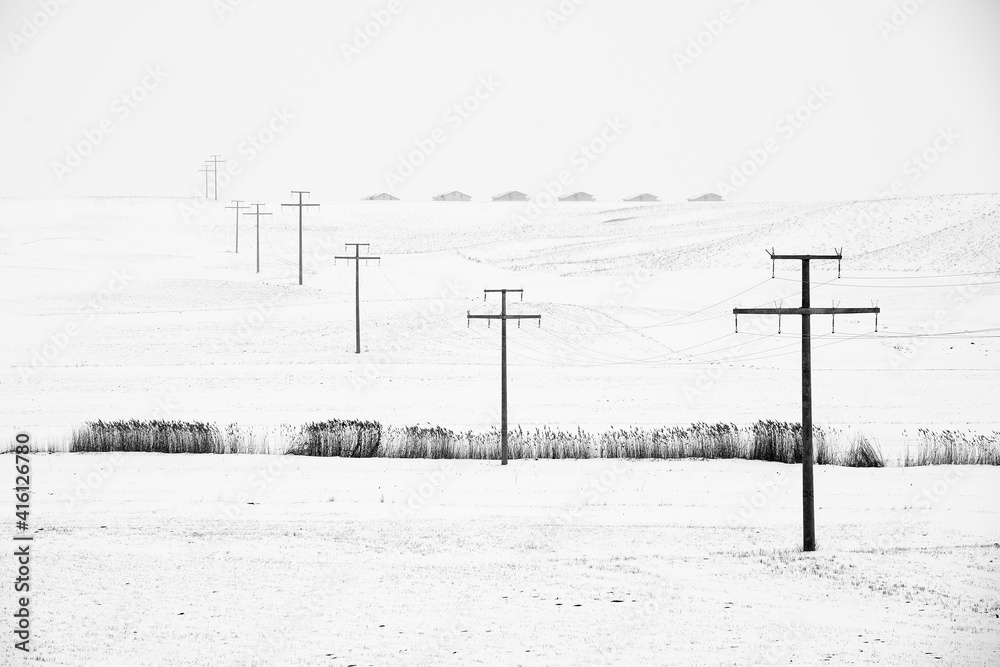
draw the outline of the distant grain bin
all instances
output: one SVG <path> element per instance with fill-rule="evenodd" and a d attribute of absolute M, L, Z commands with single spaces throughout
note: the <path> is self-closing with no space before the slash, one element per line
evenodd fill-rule
<path fill-rule="evenodd" d="M 688 199 L 688 201 L 695 202 L 716 202 L 723 201 L 723 196 L 713 193 L 707 193 L 700 196 Z"/>
<path fill-rule="evenodd" d="M 529 199 L 528 195 L 522 192 L 516 191 L 512 191 L 494 196 L 492 200 L 496 202 L 507 201 L 528 201 Z"/>
<path fill-rule="evenodd" d="M 462 201 L 467 202 L 472 200 L 470 196 L 458 191 L 453 191 L 451 192 L 436 196 L 432 199 L 435 201 Z"/>
<path fill-rule="evenodd" d="M 398 201 L 399 199 L 391 194 L 385 193 L 377 193 L 363 199 L 366 201 Z"/>
<path fill-rule="evenodd" d="M 594 197 L 588 193 L 584 192 L 576 192 L 559 198 L 559 201 L 586 202 L 591 202 L 596 201 Z"/>
<path fill-rule="evenodd" d="M 628 202 L 656 202 L 660 201 L 658 197 L 652 194 L 648 193 L 643 193 L 638 195 L 624 199 L 623 201 Z"/>

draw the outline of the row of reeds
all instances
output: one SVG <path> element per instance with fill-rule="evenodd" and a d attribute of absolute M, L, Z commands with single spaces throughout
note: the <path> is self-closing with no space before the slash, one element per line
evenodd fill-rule
<path fill-rule="evenodd" d="M 919 437 L 915 453 L 911 454 L 909 447 L 905 451 L 904 466 L 943 465 L 1000 465 L 1000 431 L 995 431 L 990 434 L 978 434 L 952 430 L 936 431 L 923 428 L 918 429 Z"/>
<path fill-rule="evenodd" d="M 72 452 L 125 452 L 246 454 L 283 453 L 308 456 L 373 457 L 443 459 L 500 459 L 500 432 L 495 429 L 487 432 L 457 431 L 435 426 L 390 427 L 373 421 L 335 420 L 308 423 L 300 427 L 285 425 L 264 434 L 232 424 L 222 428 L 200 421 L 93 421 L 73 430 L 67 449 Z M 617 429 L 596 433 L 579 429 L 572 431 L 546 427 L 530 430 L 515 428 L 509 432 L 509 456 L 514 459 L 616 458 L 637 459 L 741 459 L 791 463 L 801 463 L 801 424 L 791 422 L 759 421 L 750 425 L 696 423 L 686 426 Z M 972 464 L 1000 465 L 1000 431 L 989 435 L 921 429 L 915 453 L 907 447 L 901 465 Z M 853 467 L 882 467 L 886 463 L 878 445 L 863 435 L 855 435 L 842 444 L 841 432 L 814 426 L 813 435 L 815 463 Z"/>
<path fill-rule="evenodd" d="M 545 427 L 527 431 L 521 428 L 512 429 L 508 435 L 509 456 L 514 459 L 533 458 L 556 459 L 575 458 L 682 459 L 747 459 L 791 463 L 801 462 L 801 427 L 797 423 L 761 421 L 747 427 L 721 423 L 716 424 L 698 423 L 686 427 L 674 426 L 650 429 L 637 428 L 617 429 L 596 434 L 582 430 L 566 431 Z M 483 433 L 458 432 L 438 427 L 386 427 L 374 422 L 335 420 L 304 425 L 302 439 L 287 450 L 291 455 L 411 458 L 500 459 L 500 433 L 496 430 Z M 816 463 L 864 466 L 884 466 L 879 450 L 865 440 L 854 443 L 843 451 L 833 449 L 828 431 L 815 427 L 813 433 Z"/>

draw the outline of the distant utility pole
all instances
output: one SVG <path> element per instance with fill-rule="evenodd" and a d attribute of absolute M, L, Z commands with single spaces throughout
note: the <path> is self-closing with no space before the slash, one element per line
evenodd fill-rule
<path fill-rule="evenodd" d="M 842 254 L 840 250 L 834 255 L 789 255 L 775 254 L 772 249 L 769 253 L 773 263 L 778 260 L 788 260 L 801 261 L 801 273 L 802 295 L 800 308 L 759 308 L 747 309 L 737 308 L 733 311 L 738 320 L 739 314 L 776 315 L 801 315 L 801 320 L 802 430 L 802 446 L 801 450 L 803 482 L 802 486 L 803 502 L 803 549 L 808 552 L 816 550 L 814 505 L 812 419 L 811 358 L 811 315 L 864 314 L 875 314 L 877 327 L 877 315 L 880 311 L 878 307 L 866 308 L 810 308 L 810 260 L 838 261 L 838 277 Z"/>
<path fill-rule="evenodd" d="M 501 313 L 497 315 L 467 315 L 467 321 L 474 319 L 483 319 L 490 320 L 499 319 L 501 324 L 501 465 L 507 465 L 509 452 L 508 445 L 507 396 L 507 319 L 518 320 L 518 326 L 521 319 L 536 319 L 540 322 L 541 315 L 508 315 L 506 297 L 508 292 L 520 294 L 523 301 L 523 289 L 485 289 L 484 294 L 484 301 L 488 293 L 501 293 Z"/>
<path fill-rule="evenodd" d="M 271 215 L 271 213 L 264 213 L 260 211 L 260 207 L 267 204 L 256 203 L 251 205 L 257 209 L 252 213 L 245 213 L 245 215 L 253 215 L 256 219 L 256 271 L 259 275 L 260 269 L 260 251 L 259 228 L 260 215 Z"/>
<path fill-rule="evenodd" d="M 361 350 L 360 335 L 360 301 L 359 294 L 360 278 L 359 273 L 360 261 L 365 260 L 380 260 L 379 256 L 360 256 L 360 246 L 370 247 L 367 243 L 362 244 L 358 243 L 346 243 L 345 246 L 349 248 L 353 246 L 355 249 L 355 255 L 351 256 L 335 256 L 335 260 L 340 259 L 348 260 L 348 262 L 352 260 L 356 261 L 356 353 L 360 354 Z"/>
<path fill-rule="evenodd" d="M 211 170 L 207 163 L 198 171 L 204 172 L 205 176 L 205 186 L 204 195 L 207 200 L 208 196 L 208 176 Z"/>
<path fill-rule="evenodd" d="M 242 200 L 230 200 L 236 205 L 224 207 L 227 209 L 235 209 L 236 213 L 236 232 L 235 239 L 236 237 L 235 250 L 238 255 L 239 250 L 239 218 L 241 210 L 250 210 L 250 207 L 241 207 Z"/>
<path fill-rule="evenodd" d="M 216 154 L 211 155 L 212 159 L 210 162 L 213 166 L 213 175 L 214 181 L 213 198 L 217 201 L 218 190 L 217 173 L 217 168 L 219 163 L 225 164 L 226 160 L 219 160 L 220 156 Z M 207 184 L 206 187 L 207 190 Z M 207 198 L 207 192 L 206 195 Z"/>
<path fill-rule="evenodd" d="M 311 194 L 307 191 L 291 191 L 293 195 L 298 195 L 298 203 L 282 204 L 280 206 L 293 206 L 298 207 L 299 211 L 299 277 L 298 284 L 303 285 L 303 234 L 302 209 L 306 206 L 314 206 L 318 208 L 319 204 L 311 203 L 307 204 L 302 202 L 302 195 L 307 194 Z"/>

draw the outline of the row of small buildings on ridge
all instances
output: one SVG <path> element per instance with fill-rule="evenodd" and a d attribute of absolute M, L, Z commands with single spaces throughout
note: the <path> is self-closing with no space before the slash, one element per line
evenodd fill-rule
<path fill-rule="evenodd" d="M 523 192 L 511 191 L 491 197 L 493 202 L 518 201 L 524 202 L 529 201 L 529 196 Z M 472 201 L 471 196 L 458 191 L 453 191 L 433 197 L 433 201 Z M 596 202 L 595 196 L 585 192 L 576 192 L 558 198 L 559 201 L 574 202 Z M 657 196 L 647 193 L 642 193 L 622 200 L 626 202 L 659 202 L 660 200 Z M 722 196 L 714 193 L 708 193 L 686 200 L 693 202 L 715 202 L 723 200 Z M 398 201 L 399 198 L 387 193 L 378 193 L 363 199 L 371 201 Z"/>

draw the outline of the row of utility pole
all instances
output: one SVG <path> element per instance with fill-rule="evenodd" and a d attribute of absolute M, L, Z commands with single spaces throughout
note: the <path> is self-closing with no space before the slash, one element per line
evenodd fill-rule
<path fill-rule="evenodd" d="M 360 315 L 360 261 L 380 260 L 380 256 L 361 256 L 360 251 L 361 246 L 368 248 L 370 244 L 364 243 L 348 243 L 344 245 L 349 249 L 353 247 L 355 251 L 355 255 L 335 256 L 335 260 L 356 261 L 355 299 L 356 329 L 356 353 L 361 354 Z M 235 230 L 235 252 L 239 254 L 239 224 L 241 211 L 247 211 L 242 214 L 255 217 L 256 237 L 256 272 L 260 274 L 260 217 L 273 214 L 260 210 L 264 203 L 252 203 L 253 210 L 249 207 L 243 206 L 243 200 L 232 200 L 232 205 L 224 207 L 236 212 Z M 303 195 L 309 195 L 310 191 L 290 191 L 293 197 L 297 196 L 297 201 L 280 205 L 298 208 L 298 284 L 303 286 L 303 209 L 307 207 L 320 207 L 319 203 L 307 203 L 303 201 Z"/>
<path fill-rule="evenodd" d="M 211 172 L 213 179 L 214 187 L 212 191 L 213 195 L 213 200 L 218 200 L 218 168 L 219 164 L 225 164 L 226 161 L 221 159 L 221 156 L 217 154 L 212 154 L 210 160 L 207 159 L 199 171 L 205 173 L 205 184 L 204 195 L 207 200 L 209 193 L 209 181 L 208 177 Z"/>
<path fill-rule="evenodd" d="M 798 261 L 801 266 L 801 305 L 797 308 L 735 308 L 733 312 L 738 321 L 739 315 L 778 315 L 798 315 L 801 319 L 801 433 L 803 550 L 808 552 L 816 549 L 813 466 L 815 457 L 813 443 L 811 329 L 811 315 L 873 314 L 877 317 L 881 310 L 877 307 L 815 308 L 811 306 L 811 261 L 838 261 L 838 275 L 843 257 L 841 249 L 834 254 L 777 254 L 772 250 L 767 252 L 772 260 L 772 277 L 776 261 Z M 507 408 L 508 402 L 507 379 L 507 321 L 537 320 L 540 326 L 541 314 L 508 314 L 507 309 L 507 293 L 517 293 L 523 301 L 523 289 L 484 289 L 484 300 L 491 293 L 501 294 L 500 313 L 480 315 L 467 314 L 467 320 L 500 320 L 501 327 L 501 465 L 508 465 L 509 454 Z M 355 261 L 355 290 L 356 354 L 361 354 L 360 321 L 360 265 L 362 261 L 381 260 L 378 256 L 362 255 L 360 248 L 370 246 L 366 243 L 346 243 L 346 247 L 354 250 L 354 255 L 335 256 L 335 260 Z M 239 253 L 239 220 L 241 212 L 254 216 L 256 223 L 256 273 L 260 273 L 260 217 L 272 214 L 261 211 L 262 203 L 253 203 L 254 210 L 244 206 L 242 200 L 233 200 L 233 204 L 224 208 L 236 210 L 236 252 Z M 298 208 L 299 230 L 298 256 L 299 260 L 298 284 L 303 285 L 303 208 L 318 207 L 320 204 L 303 202 L 303 195 L 309 195 L 309 191 L 291 191 L 297 201 L 280 205 Z M 216 200 L 218 191 L 217 172 L 220 157 L 214 154 L 202 169 L 206 176 L 206 198 L 208 190 L 208 173 L 216 173 L 215 190 Z"/>

